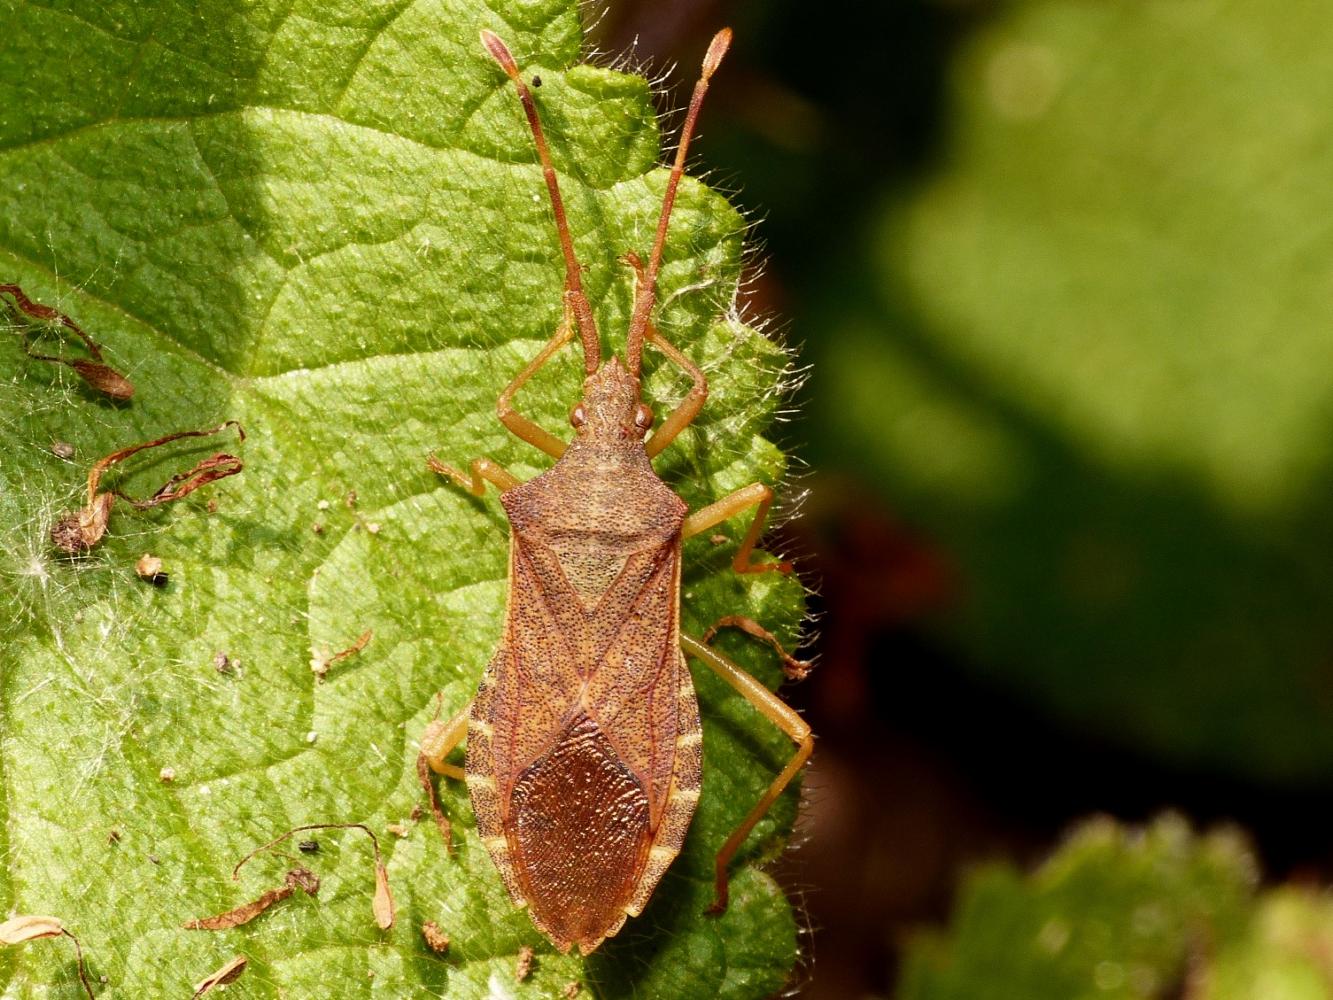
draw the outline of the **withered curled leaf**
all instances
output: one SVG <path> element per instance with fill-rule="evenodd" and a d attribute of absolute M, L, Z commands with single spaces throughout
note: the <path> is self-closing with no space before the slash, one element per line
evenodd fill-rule
<path fill-rule="evenodd" d="M 86 506 L 81 510 L 64 515 L 51 527 L 51 540 L 57 548 L 70 555 L 81 555 L 98 545 L 105 534 L 114 501 L 118 497 L 137 509 L 148 509 L 183 498 L 203 486 L 243 471 L 243 463 L 238 457 L 225 453 L 217 453 L 200 461 L 187 471 L 174 475 L 146 500 L 137 500 L 116 489 L 100 491 L 101 480 L 110 468 L 137 453 L 185 438 L 211 436 L 229 428 L 235 428 L 241 441 L 245 439 L 244 431 L 238 422 L 229 419 L 215 428 L 178 432 L 121 449 L 98 460 L 89 471 Z"/>
<path fill-rule="evenodd" d="M 40 938 L 61 936 L 66 932 L 63 924 L 58 918 L 39 915 L 22 915 L 11 918 L 0 925 L 0 944 L 12 946 Z"/>
<path fill-rule="evenodd" d="M 241 868 L 258 854 L 273 847 L 298 833 L 312 830 L 355 829 L 364 832 L 372 841 L 375 864 L 375 888 L 372 903 L 372 909 L 377 925 L 384 930 L 392 928 L 396 919 L 396 910 L 388 880 L 387 869 L 382 860 L 378 838 L 370 828 L 360 823 L 322 823 L 304 825 L 289 830 L 250 852 L 233 867 L 232 880 L 238 879 Z M 319 884 L 317 876 L 305 869 L 299 868 L 288 871 L 285 889 L 301 888 L 312 896 L 318 891 Z"/>
<path fill-rule="evenodd" d="M 127 400 L 133 397 L 135 390 L 131 382 L 123 375 L 104 363 L 77 359 L 62 362 L 77 373 L 91 388 L 111 398 L 119 400 Z"/>
<path fill-rule="evenodd" d="M 99 344 L 69 317 L 57 309 L 32 301 L 17 284 L 0 284 L 0 295 L 7 295 L 12 298 L 17 311 L 27 318 L 50 324 L 56 324 L 73 334 L 83 343 L 92 359 L 73 359 L 34 352 L 25 341 L 24 350 L 33 359 L 49 363 L 65 365 L 74 371 L 93 389 L 113 399 L 124 401 L 133 398 L 135 388 L 129 379 L 104 362 Z"/>

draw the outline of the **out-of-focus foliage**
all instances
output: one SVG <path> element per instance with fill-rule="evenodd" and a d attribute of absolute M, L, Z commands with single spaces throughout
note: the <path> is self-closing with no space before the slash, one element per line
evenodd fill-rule
<path fill-rule="evenodd" d="M 1333 947 L 1333 907 L 1326 896 L 1292 887 L 1255 895 L 1256 863 L 1238 836 L 1224 831 L 1197 838 L 1180 819 L 1165 817 L 1145 830 L 1125 829 L 1108 820 L 1095 820 L 1076 832 L 1058 853 L 1029 878 L 1004 865 L 978 870 L 967 883 L 949 934 L 919 939 L 910 949 L 899 1000 L 1154 1000 L 1167 997 L 1206 1000 L 1324 1000 L 1333 988 L 1333 972 L 1327 957 Z"/>
<path fill-rule="evenodd" d="M 942 628 L 965 661 L 1042 701 L 1070 721 L 1099 728 L 1149 753 L 1286 780 L 1333 775 L 1333 576 L 1328 499 L 1333 418 L 1333 272 L 1327 219 L 1333 216 L 1333 62 L 1327 58 L 1333 7 L 1175 0 L 1137 4 L 1052 0 L 1006 6 L 954 55 L 939 161 L 908 195 L 884 199 L 864 266 L 869 280 L 848 279 L 822 315 L 806 316 L 815 367 L 815 460 L 871 477 L 908 520 L 926 529 L 957 562 L 962 586 Z"/>

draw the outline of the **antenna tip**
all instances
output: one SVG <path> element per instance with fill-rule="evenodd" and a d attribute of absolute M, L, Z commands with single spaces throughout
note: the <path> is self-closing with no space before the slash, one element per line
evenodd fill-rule
<path fill-rule="evenodd" d="M 716 71 L 729 48 L 732 40 L 732 32 L 729 27 L 725 27 L 716 33 L 711 42 L 704 58 L 702 76 L 706 81 Z"/>
<path fill-rule="evenodd" d="M 488 53 L 510 77 L 516 77 L 518 73 L 518 67 L 512 55 L 503 40 L 490 30 L 482 29 L 480 33 L 482 44 Z"/>

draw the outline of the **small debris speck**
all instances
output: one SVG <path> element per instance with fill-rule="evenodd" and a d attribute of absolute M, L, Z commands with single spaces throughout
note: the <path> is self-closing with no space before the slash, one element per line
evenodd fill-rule
<path fill-rule="evenodd" d="M 422 933 L 429 947 L 438 954 L 446 953 L 450 946 L 450 939 L 434 921 L 426 921 L 422 926 Z"/>
<path fill-rule="evenodd" d="M 367 522 L 365 526 L 368 533 L 375 535 L 379 533 L 381 527 L 378 522 Z"/>
<path fill-rule="evenodd" d="M 317 504 L 317 509 L 321 511 L 325 511 L 330 509 L 331 503 L 326 499 L 321 499 Z"/>
<path fill-rule="evenodd" d="M 356 506 L 358 499 L 357 491 L 351 490 L 346 494 L 345 501 L 347 508 L 353 508 Z"/>
<path fill-rule="evenodd" d="M 167 766 L 162 768 L 159 773 L 159 780 L 163 783 L 170 783 L 174 781 L 176 777 L 176 773 L 172 767 Z"/>
<path fill-rule="evenodd" d="M 289 871 L 286 876 L 286 885 L 300 889 L 311 896 L 317 895 L 320 887 L 320 878 L 307 868 L 299 867 Z"/>
<path fill-rule="evenodd" d="M 207 512 L 211 514 L 216 513 L 218 509 L 218 501 L 215 499 L 210 499 L 206 505 Z"/>
<path fill-rule="evenodd" d="M 306 734 L 306 742 L 309 744 L 313 744 L 318 740 L 318 735 L 315 731 L 311 731 Z"/>
<path fill-rule="evenodd" d="M 577 982 L 570 982 L 565 987 L 562 995 L 567 1000 L 571 1000 L 579 994 L 581 990 L 581 985 Z"/>
<path fill-rule="evenodd" d="M 322 535 L 325 529 L 323 524 L 319 522 L 316 522 L 311 525 L 312 532 L 317 535 Z"/>
<path fill-rule="evenodd" d="M 515 969 L 515 980 L 521 983 L 526 980 L 531 974 L 533 962 L 534 952 L 531 946 L 524 945 L 519 948 Z"/>
<path fill-rule="evenodd" d="M 117 829 L 112 829 L 108 835 L 108 843 L 113 844 L 118 843 L 122 838 L 122 833 Z"/>
<path fill-rule="evenodd" d="M 220 673 L 227 674 L 233 672 L 233 665 L 229 657 L 225 652 L 220 651 L 214 654 L 212 663 L 215 669 Z"/>
<path fill-rule="evenodd" d="M 136 563 L 135 568 L 136 574 L 142 579 L 151 583 L 155 586 L 162 587 L 166 585 L 169 578 L 162 568 L 163 564 L 160 558 L 149 553 L 144 553 Z"/>
<path fill-rule="evenodd" d="M 720 545 L 726 543 L 728 540 L 727 536 L 723 534 L 712 534 L 709 539 L 710 543 L 714 545 Z"/>

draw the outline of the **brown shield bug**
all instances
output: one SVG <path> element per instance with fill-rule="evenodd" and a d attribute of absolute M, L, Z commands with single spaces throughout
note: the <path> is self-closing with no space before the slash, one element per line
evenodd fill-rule
<path fill-rule="evenodd" d="M 756 513 L 732 564 L 738 573 L 791 572 L 790 564 L 750 561 L 773 496 L 769 486 L 757 482 L 693 513 L 655 473 L 651 461 L 696 417 L 708 395 L 704 373 L 653 327 L 652 314 L 665 239 L 691 136 L 710 80 L 730 45 L 731 31 L 723 28 L 712 40 L 691 98 L 647 263 L 631 253 L 623 258 L 638 277 L 623 363 L 614 355 L 604 360 L 535 101 L 505 43 L 485 30 L 481 42 L 516 87 L 542 167 L 565 265 L 565 319 L 550 341 L 504 390 L 497 401 L 497 416 L 511 432 L 558 460 L 548 471 L 525 483 L 485 457 L 472 461 L 469 474 L 430 458 L 430 467 L 480 497 L 488 482 L 497 488 L 512 530 L 504 633 L 473 701 L 448 722 L 433 722 L 423 736 L 419 772 L 435 805 L 428 769 L 466 781 L 481 838 L 513 899 L 562 952 L 575 945 L 586 955 L 643 908 L 682 844 L 698 800 L 701 774 L 701 731 L 698 705 L 685 657 L 694 657 L 723 677 L 794 741 L 799 749 L 717 853 L 715 912 L 727 906 L 727 864 L 753 827 L 804 765 L 813 747 L 810 729 L 796 713 L 746 672 L 679 628 L 682 541 L 749 509 Z M 577 329 L 586 373 L 581 398 L 570 413 L 575 435 L 569 443 L 513 409 L 516 392 L 572 338 Z M 640 372 L 644 344 L 651 345 L 692 378 L 690 393 L 651 433 L 654 413 L 641 399 Z M 446 763 L 448 754 L 466 738 L 466 767 Z M 723 622 L 771 639 L 757 624 L 731 616 Z"/>

